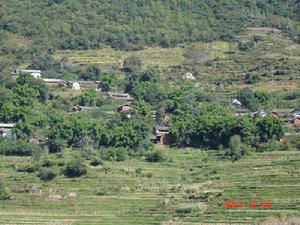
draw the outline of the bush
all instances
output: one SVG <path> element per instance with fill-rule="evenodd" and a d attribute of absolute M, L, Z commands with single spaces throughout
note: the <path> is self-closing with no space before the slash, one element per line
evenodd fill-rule
<path fill-rule="evenodd" d="M 10 156 L 29 156 L 34 152 L 42 151 L 38 145 L 31 144 L 27 142 L 19 140 L 3 140 L 0 144 L 0 154 Z"/>
<path fill-rule="evenodd" d="M 44 169 L 40 171 L 38 175 L 39 178 L 44 181 L 49 181 L 53 180 L 56 176 L 57 174 L 51 169 Z"/>
<path fill-rule="evenodd" d="M 125 148 L 109 148 L 101 151 L 101 158 L 104 160 L 111 161 L 115 161 L 119 162 L 124 161 L 128 158 L 128 150 Z"/>
<path fill-rule="evenodd" d="M 46 159 L 42 162 L 41 166 L 44 167 L 52 167 L 54 164 L 54 162 L 48 159 Z"/>
<path fill-rule="evenodd" d="M 154 152 L 150 152 L 146 157 L 146 161 L 151 162 L 159 162 L 164 161 L 167 159 L 163 156 L 162 152 L 158 151 L 152 151 Z"/>
<path fill-rule="evenodd" d="M 185 208 L 178 208 L 176 209 L 176 213 L 184 214 L 188 214 L 192 212 L 192 208 L 188 207 L 187 208 L 183 207 Z"/>
<path fill-rule="evenodd" d="M 11 198 L 11 194 L 10 193 L 6 187 L 3 181 L 0 180 L 0 200 L 7 200 Z"/>
<path fill-rule="evenodd" d="M 59 160 L 57 163 L 57 165 L 61 167 L 64 166 L 65 166 L 65 161 L 63 160 Z"/>
<path fill-rule="evenodd" d="M 51 153 L 55 153 L 60 152 L 66 147 L 66 143 L 65 141 L 60 139 L 55 139 L 57 140 L 49 140 L 48 144 L 49 152 Z"/>
<path fill-rule="evenodd" d="M 298 150 L 300 150 L 300 137 L 298 136 L 297 136 L 293 137 L 293 139 L 291 141 L 291 145 L 297 149 Z"/>
<path fill-rule="evenodd" d="M 90 162 L 90 165 L 95 166 L 103 165 L 103 162 L 101 158 L 97 157 L 93 157 Z"/>
<path fill-rule="evenodd" d="M 87 172 L 86 166 L 85 165 L 81 163 L 80 159 L 75 159 L 67 163 L 66 167 L 64 172 L 65 176 L 72 178 L 73 177 L 79 177 L 86 174 Z"/>
<path fill-rule="evenodd" d="M 245 153 L 245 148 L 242 142 L 241 141 L 241 137 L 239 135 L 235 135 L 231 137 L 229 141 L 229 150 L 227 151 L 226 152 L 227 157 L 235 161 L 236 160 L 240 159 Z"/>
<path fill-rule="evenodd" d="M 16 172 L 22 172 L 33 173 L 39 170 L 41 166 L 39 163 L 35 162 L 29 162 L 31 163 L 20 165 L 18 166 L 16 170 L 18 171 Z"/>
<path fill-rule="evenodd" d="M 275 151 L 289 151 L 291 147 L 289 144 L 280 142 L 278 141 L 270 141 L 266 143 L 262 143 L 257 146 L 256 151 L 258 152 Z"/>

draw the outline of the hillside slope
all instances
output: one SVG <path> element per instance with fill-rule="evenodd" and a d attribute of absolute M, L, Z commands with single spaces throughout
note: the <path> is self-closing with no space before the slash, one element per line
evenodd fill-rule
<path fill-rule="evenodd" d="M 85 49 L 101 47 L 105 43 L 120 49 L 125 49 L 134 46 L 158 44 L 164 47 L 169 47 L 181 42 L 192 41 L 209 41 L 219 39 L 232 39 L 234 33 L 238 32 L 248 25 L 270 25 L 279 27 L 293 33 L 299 3 L 295 0 L 289 1 L 282 1 L 278 0 L 272 1 L 261 0 L 255 1 L 246 0 L 242 1 L 232 0 L 228 1 L 200 1 L 196 0 L 190 1 L 181 0 L 177 1 L 171 0 L 161 1 L 125 0 L 121 1 L 115 0 L 103 0 L 99 1 L 93 0 L 50 0 L 46 1 L 30 0 L 21 1 L 14 0 L 1 2 L 0 15 L 1 22 L 0 27 L 1 33 L 5 31 L 13 34 L 17 34 L 30 40 L 34 40 L 36 44 L 40 42 L 44 45 L 51 47 L 63 49 Z"/>

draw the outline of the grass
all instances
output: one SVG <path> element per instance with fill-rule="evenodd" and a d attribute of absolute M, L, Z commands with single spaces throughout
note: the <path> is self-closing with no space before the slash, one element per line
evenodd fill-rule
<path fill-rule="evenodd" d="M 0 175 L 12 192 L 12 200 L 0 201 L 0 224 L 77 224 L 83 225 L 88 224 L 197 224 L 257 224 L 269 217 L 276 217 L 283 215 L 300 217 L 299 203 L 300 183 L 299 176 L 300 162 L 300 152 L 269 152 L 249 155 L 237 162 L 221 161 L 214 152 L 206 152 L 191 150 L 162 150 L 169 160 L 161 163 L 148 163 L 140 159 L 134 159 L 124 162 L 105 162 L 103 169 L 89 166 L 88 175 L 78 178 L 70 179 L 60 175 L 51 182 L 41 182 L 36 174 L 17 173 L 12 166 L 31 160 L 30 158 L 12 157 L 0 157 L 1 171 Z M 268 210 L 264 210 L 259 207 L 255 209 L 249 209 L 246 204 L 243 209 L 224 209 L 223 202 L 228 199 L 244 200 L 245 204 L 252 199 L 259 201 L 270 199 L 273 207 Z M 51 201 L 47 199 L 50 194 L 58 194 L 64 196 L 70 192 L 77 192 L 77 197 L 64 199 L 59 201 Z M 37 192 L 33 193 L 26 193 L 25 188 L 29 184 L 35 184 Z M 61 160 L 52 155 L 51 157 L 54 161 Z M 70 153 L 66 152 L 64 158 L 68 158 Z M 148 172 L 153 173 L 152 177 L 147 176 Z"/>

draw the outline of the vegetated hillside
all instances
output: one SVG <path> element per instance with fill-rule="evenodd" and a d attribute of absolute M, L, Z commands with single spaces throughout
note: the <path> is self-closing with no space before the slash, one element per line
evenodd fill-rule
<path fill-rule="evenodd" d="M 19 1 L 2 1 L 0 11 L 0 36 L 2 41 L 1 50 L 2 54 L 8 55 L 12 53 L 9 62 L 13 60 L 19 62 L 29 59 L 42 52 L 52 53 L 54 49 L 92 49 L 101 47 L 105 45 L 124 50 L 129 49 L 139 49 L 146 45 L 159 45 L 163 47 L 172 47 L 179 43 L 195 41 L 232 40 L 237 32 L 250 25 L 270 25 L 284 30 L 297 40 L 298 29 L 297 14 L 299 7 L 298 1 L 282 1 L 278 0 L 270 1 L 263 0 L 253 1 L 248 0 L 240 1 L 235 0 L 225 1 L 198 0 L 188 1 L 183 0 L 153 1 L 133 0 L 113 1 L 103 0 L 99 1 L 93 0 L 51 0 L 45 1 L 31 0 Z"/>
<path fill-rule="evenodd" d="M 55 55 L 55 59 L 60 60 L 67 59 L 75 67 L 80 67 L 93 64 L 98 65 L 105 70 L 109 70 L 109 68 L 122 68 L 123 60 L 131 56 L 136 56 L 142 60 L 142 65 L 144 69 L 156 65 L 160 68 L 160 77 L 167 82 L 167 84 L 175 87 L 189 85 L 193 85 L 197 88 L 209 93 L 213 93 L 223 98 L 225 93 L 229 99 L 236 91 L 246 87 L 250 87 L 254 90 L 278 93 L 284 95 L 289 95 L 299 87 L 300 56 L 300 45 L 296 43 L 282 31 L 275 28 L 265 27 L 248 27 L 245 31 L 236 36 L 236 41 L 229 42 L 221 41 L 216 41 L 207 43 L 199 42 L 186 44 L 182 47 L 168 48 L 155 47 L 137 51 L 122 51 L 109 48 L 85 51 L 76 50 L 58 51 Z M 278 103 L 273 107 L 297 107 L 298 100 L 294 101 L 280 100 L 282 98 L 278 96 Z M 190 71 L 196 79 L 191 81 L 182 79 L 183 75 Z"/>

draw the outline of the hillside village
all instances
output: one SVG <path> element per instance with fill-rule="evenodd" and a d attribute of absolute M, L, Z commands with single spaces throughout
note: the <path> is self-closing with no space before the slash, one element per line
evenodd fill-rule
<path fill-rule="evenodd" d="M 158 0 L 154 1 L 136 0 L 113 1 L 109 0 L 10 0 L 0 2 L 0 225 L 218 225 L 300 225 L 300 173 L 300 2 L 296 0 L 225 0 Z"/>
<path fill-rule="evenodd" d="M 256 117 L 266 117 L 268 114 L 280 119 L 283 123 L 287 131 L 284 136 L 288 137 L 292 133 L 296 133 L 300 132 L 300 109 L 272 109 L 267 112 L 260 110 L 252 112 L 242 107 L 242 103 L 236 99 L 232 99 L 230 103 L 232 109 L 235 115 L 239 117 L 247 116 Z M 66 88 L 75 91 L 83 91 L 89 89 L 94 89 L 100 92 L 102 91 L 100 81 L 87 81 L 75 80 L 71 81 L 67 80 L 46 78 L 42 77 L 42 70 L 25 70 L 15 69 L 12 73 L 13 78 L 15 79 L 23 74 L 29 74 L 36 79 L 41 79 L 48 87 L 62 89 Z M 153 128 L 153 133 L 149 138 L 153 144 L 168 145 L 174 144 L 174 138 L 172 135 L 168 126 L 168 122 L 172 114 L 164 111 L 164 119 L 157 126 Z M 124 102 L 118 106 L 114 111 L 106 111 L 105 113 L 111 114 L 118 113 L 122 113 L 126 115 L 126 117 L 131 118 L 130 112 L 135 103 L 135 98 L 131 97 L 129 93 L 122 93 L 106 92 L 105 94 L 107 98 Z M 12 123 L 8 124 L 2 123 L 0 126 L 0 132 L 3 137 L 12 137 L 14 124 Z M 70 113 L 81 112 L 88 112 L 102 110 L 98 107 L 92 107 L 77 105 L 73 106 Z M 48 142 L 45 139 L 32 136 L 28 138 L 31 143 L 40 143 L 44 144 Z M 152 117 L 155 124 L 156 121 L 156 111 L 151 111 Z"/>

